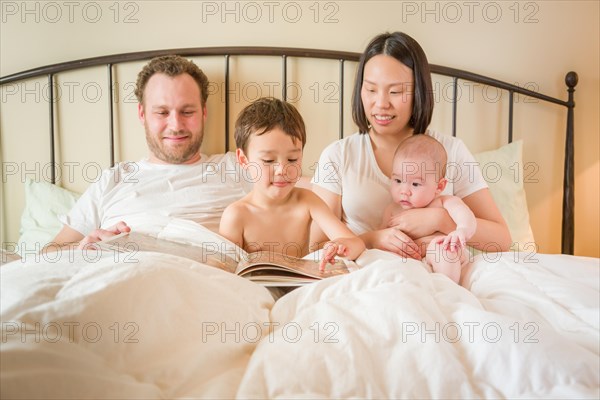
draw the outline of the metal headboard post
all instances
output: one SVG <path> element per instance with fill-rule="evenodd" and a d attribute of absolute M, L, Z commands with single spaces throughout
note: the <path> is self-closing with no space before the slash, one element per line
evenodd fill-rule
<path fill-rule="evenodd" d="M 229 58 L 230 58 L 229 54 L 225 54 L 225 80 L 224 84 L 225 98 L 225 152 L 229 151 L 230 142 L 229 129 L 229 70 L 230 72 L 229 65 Z"/>
<path fill-rule="evenodd" d="M 514 93 L 513 91 L 509 91 L 509 113 L 508 120 L 509 118 L 508 125 L 508 143 L 512 143 L 513 139 L 513 117 Z"/>
<path fill-rule="evenodd" d="M 51 183 L 54 184 L 56 183 L 56 179 L 55 170 L 56 166 L 55 159 L 54 128 L 54 84 L 53 75 L 51 72 L 48 76 L 49 98 L 49 122 L 50 144 L 50 154 L 51 176 Z"/>
<path fill-rule="evenodd" d="M 110 157 L 110 165 L 111 167 L 115 165 L 115 160 L 114 137 L 114 114 L 113 93 L 113 89 L 112 84 L 113 80 L 112 71 L 112 64 L 108 62 L 107 66 L 108 76 L 108 88 L 109 116 L 109 135 Z"/>
<path fill-rule="evenodd" d="M 453 93 L 452 114 L 452 136 L 456 137 L 457 114 L 457 81 L 458 81 L 457 77 L 453 77 Z"/>
<path fill-rule="evenodd" d="M 571 71 L 565 76 L 565 82 L 568 87 L 567 122 L 565 152 L 564 170 L 563 191 L 562 239 L 562 254 L 574 254 L 574 106 L 575 108 L 574 95 L 575 87 L 578 82 L 578 76 L 575 72 Z"/>
<path fill-rule="evenodd" d="M 339 95 L 339 139 L 343 139 L 344 119 L 344 63 L 344 59 L 340 59 L 340 78 L 339 88 L 340 86 Z"/>
<path fill-rule="evenodd" d="M 287 57 L 284 53 L 284 55 L 282 55 L 282 99 L 283 101 L 287 101 Z"/>

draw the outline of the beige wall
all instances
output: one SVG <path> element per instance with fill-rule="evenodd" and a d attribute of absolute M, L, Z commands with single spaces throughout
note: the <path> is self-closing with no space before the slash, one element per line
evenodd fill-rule
<path fill-rule="evenodd" d="M 0 33 L 0 72 L 2 76 L 38 66 L 94 56 L 154 49 L 211 46 L 286 46 L 361 51 L 372 36 L 385 30 L 404 30 L 420 42 L 432 63 L 462 68 L 565 98 L 564 74 L 573 69 L 579 74 L 575 108 L 576 218 L 576 254 L 599 257 L 599 147 L 599 48 L 599 3 L 595 1 L 477 1 L 473 2 L 397 1 L 275 1 L 271 2 L 203 1 L 152 1 L 40 2 L 0 1 L 2 11 Z M 526 139 L 524 161 L 536 166 L 536 182 L 526 183 L 533 229 L 542 252 L 560 252 L 560 183 L 565 117 L 558 107 L 520 102 L 516 109 L 515 137 Z M 106 164 L 106 94 L 94 91 L 106 83 L 106 73 L 101 69 L 61 75 L 58 82 L 65 91 L 57 110 L 58 122 L 62 133 L 57 142 L 60 160 Z M 44 100 L 44 79 L 2 92 L 0 138 L 2 162 L 42 166 L 47 162 L 47 104 Z M 337 66 L 326 64 L 312 66 L 314 72 L 293 77 L 301 62 L 290 65 L 292 77 L 303 90 L 297 104 L 309 121 L 309 163 L 317 159 L 319 148 L 336 137 L 336 122 L 321 123 L 337 106 L 326 101 L 327 83 L 337 78 Z M 487 98 L 480 109 L 463 100 L 458 132 L 473 152 L 495 148 L 503 141 L 507 124 L 492 117 L 506 112 L 506 101 Z M 130 85 L 140 64 L 122 65 L 115 74 L 121 86 L 117 132 L 117 159 L 138 158 L 144 155 L 143 133 L 135 119 L 135 104 L 129 101 Z M 11 210 L 2 215 L 3 240 L 15 240 L 23 194 L 19 181 L 2 185 L 2 204 Z M 270 94 L 264 83 L 278 79 L 280 72 L 277 60 L 233 66 L 240 82 L 259 82 L 247 70 L 273 74 L 278 78 L 260 78 L 262 94 Z M 450 132 L 448 100 L 443 96 L 444 80 L 439 85 L 441 95 L 432 124 L 435 129 Z M 216 130 L 223 111 L 218 94 L 211 99 L 212 115 L 208 127 Z M 220 60 L 201 61 L 212 81 L 223 79 Z M 221 151 L 223 139 L 212 135 L 205 144 L 205 151 Z M 88 183 L 80 179 L 75 182 L 63 181 L 62 185 L 81 192 Z M 233 105 L 233 112 L 244 106 L 250 91 Z M 353 127 L 346 122 L 347 134 Z"/>

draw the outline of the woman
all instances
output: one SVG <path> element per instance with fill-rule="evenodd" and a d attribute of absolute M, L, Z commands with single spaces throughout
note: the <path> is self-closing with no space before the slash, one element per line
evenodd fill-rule
<path fill-rule="evenodd" d="M 390 222 L 387 228 L 380 229 L 383 210 L 392 200 L 389 191 L 394 151 L 402 140 L 414 134 L 428 134 L 442 143 L 448 154 L 449 172 L 447 176 L 449 183 L 443 193 L 458 196 L 470 207 L 477 219 L 477 230 L 468 245 L 484 250 L 505 251 L 509 249 L 511 240 L 507 226 L 494 202 L 473 156 L 459 139 L 427 130 L 432 115 L 434 102 L 429 63 L 420 45 L 408 35 L 400 32 L 380 34 L 369 43 L 359 62 L 353 96 L 353 118 L 360 132 L 328 145 L 321 155 L 318 169 L 312 181 L 313 189 L 348 226 L 365 241 L 367 247 L 391 251 L 403 256 L 420 259 L 428 237 L 437 233 L 446 234 L 454 230 L 456 226 L 445 209 L 416 209 L 405 212 Z M 315 227 L 311 243 L 321 242 L 322 234 Z"/>

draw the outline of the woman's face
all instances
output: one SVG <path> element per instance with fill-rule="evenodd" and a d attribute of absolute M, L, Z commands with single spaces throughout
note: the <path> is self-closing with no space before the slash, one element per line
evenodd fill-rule
<path fill-rule="evenodd" d="M 403 64 L 392 56 L 378 55 L 370 59 L 365 65 L 361 93 L 361 97 L 366 116 L 371 126 L 371 131 L 376 134 L 389 135 L 407 135 L 412 133 L 412 129 L 408 124 L 412 114 L 414 94 L 414 78 L 412 69 Z"/>

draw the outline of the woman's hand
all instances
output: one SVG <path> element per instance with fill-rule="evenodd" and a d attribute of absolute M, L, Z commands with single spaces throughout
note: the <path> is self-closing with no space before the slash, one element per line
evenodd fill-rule
<path fill-rule="evenodd" d="M 392 227 L 370 232 L 360 236 L 367 244 L 367 248 L 373 248 L 393 252 L 403 257 L 416 259 L 418 260 L 422 259 L 420 250 L 417 244 L 405 233 L 397 227 Z"/>
<path fill-rule="evenodd" d="M 448 233 L 456 228 L 454 222 L 450 217 L 447 211 L 443 208 L 413 208 L 415 209 L 405 210 L 389 219 L 388 227 L 394 227 L 399 229 L 412 238 L 419 238 L 428 236 L 438 232 Z"/>

